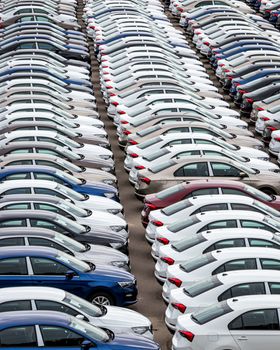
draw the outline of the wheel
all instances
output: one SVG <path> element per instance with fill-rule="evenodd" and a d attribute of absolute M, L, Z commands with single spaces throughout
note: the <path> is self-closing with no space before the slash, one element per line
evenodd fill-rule
<path fill-rule="evenodd" d="M 114 305 L 114 301 L 111 295 L 108 294 L 104 292 L 100 291 L 95 293 L 91 296 L 91 302 L 94 303 L 102 305 Z"/>
<path fill-rule="evenodd" d="M 269 188 L 263 188 L 260 190 L 269 195 L 275 195 L 276 193 L 273 189 Z"/>

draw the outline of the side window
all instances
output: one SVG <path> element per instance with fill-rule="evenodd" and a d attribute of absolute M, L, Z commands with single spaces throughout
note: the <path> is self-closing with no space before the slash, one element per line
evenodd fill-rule
<path fill-rule="evenodd" d="M 4 347 L 15 348 L 20 348 L 33 347 L 37 348 L 37 340 L 34 326 L 24 326 L 22 327 L 15 327 L 6 329 L 1 331 L 0 334 L 0 341 L 1 347 L 6 348 Z"/>
<path fill-rule="evenodd" d="M 82 343 L 85 339 L 80 335 L 68 329 L 59 327 L 47 326 L 40 326 L 40 328 L 42 335 L 45 347 L 80 347 Z"/>
<path fill-rule="evenodd" d="M 50 259 L 44 258 L 40 258 L 32 257 L 30 258 L 32 265 L 34 275 L 65 275 L 69 268 L 56 261 Z"/>
<path fill-rule="evenodd" d="M 206 162 L 203 162 L 199 163 L 194 163 L 186 165 L 177 170 L 174 174 L 174 176 L 196 177 L 205 177 L 209 176 L 208 167 L 207 163 Z"/>
<path fill-rule="evenodd" d="M 209 140 L 199 139 L 195 139 L 194 142 L 196 144 L 209 144 L 207 145 L 211 144 L 209 145 L 215 144 L 213 142 Z"/>
<path fill-rule="evenodd" d="M 222 221 L 217 221 L 210 223 L 199 230 L 198 232 L 202 232 L 202 231 L 218 229 L 229 228 L 235 228 L 237 227 L 237 223 L 236 220 L 220 220 Z"/>
<path fill-rule="evenodd" d="M 35 160 L 36 165 L 50 166 L 57 169 L 61 170 L 65 170 L 64 169 L 63 167 L 59 165 L 54 162 L 47 161 L 43 160 Z"/>
<path fill-rule="evenodd" d="M 5 302 L 1 304 L 0 305 L 0 312 L 18 311 L 31 310 L 32 310 L 31 303 L 31 301 L 29 300 L 15 300 L 17 301 Z"/>
<path fill-rule="evenodd" d="M 223 163 L 216 163 L 212 162 L 211 165 L 213 173 L 213 176 L 222 177 L 240 177 L 240 170 L 230 165 Z"/>
<path fill-rule="evenodd" d="M 64 181 L 54 176 L 46 174 L 40 173 L 34 173 L 34 178 L 37 180 L 45 180 L 52 181 L 62 184 L 64 183 Z"/>
<path fill-rule="evenodd" d="M 20 237 L 14 237 L 12 238 L 6 238 L 0 239 L 0 247 L 11 246 L 19 246 L 24 245 L 24 238 Z"/>
<path fill-rule="evenodd" d="M 265 290 L 265 286 L 263 282 L 259 282 L 255 283 L 250 283 L 237 285 L 229 289 L 222 294 L 218 297 L 218 301 L 222 301 L 232 297 L 236 297 L 246 295 L 253 295 L 266 294 Z"/>
<path fill-rule="evenodd" d="M 189 132 L 189 128 L 187 127 L 180 127 L 176 128 L 171 128 L 162 134 L 165 135 L 173 133 L 185 132 Z"/>
<path fill-rule="evenodd" d="M 240 195 L 246 196 L 247 195 L 243 192 L 235 189 L 225 188 L 223 188 L 221 189 L 223 194 L 227 194 Z"/>
<path fill-rule="evenodd" d="M 23 194 L 31 194 L 31 189 L 29 188 L 17 188 L 9 190 L 8 190 L 2 193 L 2 196 L 9 195 L 13 195 L 18 194 L 16 195 Z"/>
<path fill-rule="evenodd" d="M 66 313 L 71 315 L 76 316 L 80 313 L 61 303 L 51 301 L 47 300 L 36 300 L 35 302 L 37 310 L 48 310 L 61 312 Z"/>
<path fill-rule="evenodd" d="M 31 165 L 33 164 L 32 160 L 21 160 L 19 161 L 14 161 L 7 164 L 5 165 L 9 166 L 22 165 Z"/>
<path fill-rule="evenodd" d="M 245 246 L 245 239 L 241 239 L 232 239 L 224 240 L 217 242 L 209 247 L 203 251 L 203 254 L 210 252 L 214 250 L 228 248 L 246 247 Z"/>
<path fill-rule="evenodd" d="M 37 227 L 49 229 L 62 233 L 67 232 L 66 228 L 65 230 L 60 226 L 56 225 L 55 223 L 44 220 L 31 219 L 30 222 L 32 227 Z"/>
<path fill-rule="evenodd" d="M 261 211 L 256 208 L 252 206 L 239 203 L 232 203 L 231 206 L 232 210 L 243 210 L 256 212 L 260 212 Z"/>
<path fill-rule="evenodd" d="M 255 310 L 247 312 L 243 314 L 233 321 L 228 326 L 230 330 L 279 330 L 279 325 L 278 314 L 276 309 L 265 309 L 263 310 Z"/>
<path fill-rule="evenodd" d="M 74 221 L 75 221 L 75 218 L 63 210 L 60 209 L 54 206 L 49 204 L 39 203 L 34 203 L 34 209 L 39 210 L 45 210 L 57 213 Z"/>
<path fill-rule="evenodd" d="M 27 226 L 26 221 L 25 219 L 16 219 L 14 220 L 8 220 L 0 222 L 0 228 L 13 227 L 20 227 L 24 226 L 25 227 Z"/>
<path fill-rule="evenodd" d="M 212 272 L 212 276 L 213 275 L 223 272 L 229 271 L 242 270 L 257 269 L 256 259 L 252 258 L 248 258 L 250 259 L 239 259 L 230 261 L 225 263 Z"/>
<path fill-rule="evenodd" d="M 255 221 L 251 220 L 240 220 L 241 227 L 245 228 L 249 228 L 260 229 L 266 230 L 274 233 L 276 230 L 269 226 L 260 222 Z"/>
<path fill-rule="evenodd" d="M 268 283 L 271 295 L 272 294 L 280 294 L 280 283 L 274 282 L 270 282 L 272 283 Z"/>
<path fill-rule="evenodd" d="M 29 237 L 28 239 L 29 245 L 34 246 L 40 246 L 49 247 L 62 251 L 71 255 L 73 255 L 72 252 L 71 252 L 67 249 L 53 241 L 47 239 L 34 237 Z"/>
<path fill-rule="evenodd" d="M 171 141 L 162 147 L 165 147 L 177 145 L 186 144 L 190 144 L 192 143 L 191 139 L 181 139 L 179 140 L 175 140 Z"/>
<path fill-rule="evenodd" d="M 222 210 L 226 210 L 228 209 L 228 205 L 225 203 L 219 203 L 217 204 L 211 204 L 203 206 L 196 210 L 192 215 L 194 215 L 201 212 L 212 211 Z"/>
<path fill-rule="evenodd" d="M 217 188 L 205 188 L 207 189 L 202 189 L 196 190 L 191 193 L 186 197 L 184 198 L 188 198 L 196 196 L 206 195 L 210 195 L 219 194 L 219 189 Z"/>
<path fill-rule="evenodd" d="M 3 178 L 2 180 L 18 180 L 27 179 L 31 179 L 31 174 L 29 173 L 18 173 L 20 174 L 15 174 L 9 175 Z"/>
<path fill-rule="evenodd" d="M 280 260 L 270 259 L 260 259 L 261 264 L 262 268 L 263 269 L 276 270 L 280 270 Z"/>
<path fill-rule="evenodd" d="M 27 275 L 28 273 L 27 269 L 26 260 L 24 257 L 20 258 L 14 257 L 16 258 L 9 258 L 0 260 L 0 275 Z"/>
<path fill-rule="evenodd" d="M 200 151 L 185 151 L 187 152 L 182 152 L 173 157 L 173 158 L 177 158 L 175 157 L 180 158 L 185 156 L 200 155 Z"/>
<path fill-rule="evenodd" d="M 44 188 L 34 188 L 34 190 L 35 194 L 50 195 L 64 199 L 67 198 L 61 194 L 60 193 L 50 189 Z"/>
<path fill-rule="evenodd" d="M 267 247 L 271 248 L 280 249 L 280 246 L 270 241 L 259 239 L 253 239 L 249 238 L 248 240 L 251 247 Z"/>
<path fill-rule="evenodd" d="M 31 204 L 29 203 L 17 203 L 15 204 L 10 204 L 3 207 L 2 206 L 2 210 L 26 210 L 31 209 Z"/>

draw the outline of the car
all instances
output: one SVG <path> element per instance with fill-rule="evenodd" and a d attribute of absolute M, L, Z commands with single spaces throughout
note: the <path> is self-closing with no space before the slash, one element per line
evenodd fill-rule
<path fill-rule="evenodd" d="M 272 233 L 263 229 L 258 229 L 258 230 L 246 228 L 229 228 L 225 229 L 217 229 L 205 231 L 190 236 L 172 244 L 168 244 L 160 247 L 159 254 L 159 258 L 156 263 L 155 268 L 155 277 L 161 282 L 165 282 L 168 266 L 181 263 L 191 258 L 219 249 L 227 248 L 250 247 L 270 247 L 279 249 L 279 238 L 278 233 Z"/>
<path fill-rule="evenodd" d="M 280 150 L 279 143 L 280 138 L 279 137 L 279 130 L 276 130 L 271 133 L 271 140 L 269 144 L 269 152 L 273 155 L 278 156 Z"/>
<path fill-rule="evenodd" d="M 231 211 L 219 210 L 221 211 L 202 212 L 185 219 L 177 221 L 169 225 L 158 227 L 154 237 L 154 232 L 150 233 L 147 229 L 146 232 L 147 236 L 151 239 L 155 238 L 152 248 L 152 255 L 156 260 L 159 254 L 159 250 L 161 246 L 177 242 L 185 238 L 189 237 L 190 234 L 196 234 L 208 230 L 234 228 L 240 227 L 243 228 L 257 228 L 266 230 L 274 233 L 280 230 L 280 220 L 260 213 L 250 211 L 238 210 Z"/>
<path fill-rule="evenodd" d="M 0 325 L 1 343 L 4 349 L 16 348 L 19 344 L 29 350 L 36 349 L 39 347 L 58 349 L 62 346 L 71 347 L 75 350 L 105 349 L 109 347 L 116 350 L 160 350 L 159 345 L 152 340 L 138 335 L 115 335 L 112 331 L 94 326 L 83 320 L 77 319 L 76 317 L 61 312 L 49 311 L 15 311 L 11 312 L 6 312 L 1 314 Z M 21 333 L 15 339 L 14 332 L 20 329 Z"/>
<path fill-rule="evenodd" d="M 248 274 L 247 270 L 243 271 L 230 271 L 226 273 L 221 273 L 204 280 L 199 281 L 184 288 L 180 288 L 171 292 L 168 307 L 165 314 L 165 322 L 167 326 L 173 330 L 176 330 L 176 322 L 178 317 L 182 315 L 202 311 L 204 308 L 216 303 L 232 298 L 248 295 L 251 295 L 280 294 L 280 274 L 278 271 L 256 270 L 252 271 Z"/>
<path fill-rule="evenodd" d="M 101 305 L 90 303 L 86 300 L 76 296 L 63 290 L 50 287 L 34 287 L 1 288 L 0 311 L 2 312 L 32 310 L 45 310 L 63 312 L 83 320 L 97 327 L 108 329 L 116 335 L 141 335 L 149 339 L 153 339 L 152 325 L 149 319 L 137 312 L 129 309 L 108 305 Z"/>
<path fill-rule="evenodd" d="M 61 251 L 76 257 L 81 260 L 104 265 L 114 266 L 130 272 L 130 265 L 129 258 L 123 253 L 111 247 L 86 243 L 82 243 L 60 233 L 49 229 L 32 227 L 22 227 L 18 228 L 14 227 L 0 228 L 0 247 L 11 246 L 40 246 L 54 248 Z"/>
<path fill-rule="evenodd" d="M 65 185 L 71 189 L 79 193 L 84 194 L 88 194 L 106 197 L 119 201 L 118 194 L 118 190 L 113 186 L 102 183 L 95 182 L 90 182 L 83 179 L 83 180 L 77 178 L 60 170 L 51 167 L 45 166 L 39 166 L 35 165 L 27 166 L 18 166 L 11 166 L 0 169 L 0 177 L 1 181 L 34 179 L 37 180 L 45 180 L 54 181 L 60 184 Z"/>
<path fill-rule="evenodd" d="M 128 272 L 112 266 L 97 265 L 86 263 L 70 255 L 53 248 L 26 246 L 0 248 L 0 265 L 2 265 L 2 275 L 1 287 L 31 286 L 41 284 L 52 287 L 58 287 L 92 302 L 107 305 L 114 305 L 121 306 L 134 304 L 137 300 L 137 292 L 136 281 L 133 275 Z M 12 275 L 20 275 L 20 278 L 13 278 Z M 31 264 L 26 264 L 29 259 Z"/>
<path fill-rule="evenodd" d="M 248 196 L 257 200 L 277 210 L 280 210 L 280 196 L 271 196 L 248 185 L 246 185 L 240 182 L 228 180 L 201 180 L 196 180 L 179 184 L 157 193 L 148 195 L 145 197 L 143 209 L 141 213 L 142 225 L 147 226 L 149 219 L 149 215 L 153 210 L 165 208 L 165 207 L 176 203 L 184 199 L 190 198 L 195 196 L 215 194 L 231 194 Z"/>
<path fill-rule="evenodd" d="M 165 300 L 169 301 L 171 291 L 181 287 L 186 287 L 199 280 L 208 278 L 212 275 L 216 275 L 219 273 L 236 270 L 257 270 L 261 269 L 266 270 L 278 270 L 278 265 L 280 262 L 279 250 L 271 248 L 263 248 L 242 247 L 231 249 L 232 248 L 216 250 L 188 260 L 180 264 L 176 264 L 168 267 L 167 278 L 163 286 L 163 291 L 162 295 Z"/>
<path fill-rule="evenodd" d="M 220 303 L 216 303 L 196 313 L 179 317 L 177 323 L 177 330 L 172 341 L 172 346 L 174 350 L 185 349 L 187 346 L 191 350 L 207 347 L 210 350 L 215 350 L 220 346 L 230 346 L 235 350 L 240 349 L 244 338 L 249 349 L 253 347 L 256 350 L 261 350 L 265 346 L 268 333 L 275 335 L 270 338 L 269 350 L 278 350 L 278 334 L 276 330 L 280 327 L 277 316 L 279 307 L 279 295 L 262 295 L 252 296 L 243 296 L 236 298 L 231 298 Z M 212 332 L 216 335 L 217 331 L 224 336 L 218 337 L 209 342 L 207 335 Z M 255 333 L 259 334 L 256 341 Z"/>
<path fill-rule="evenodd" d="M 36 194 L 49 195 L 56 196 L 60 198 L 70 200 L 70 202 L 76 205 L 80 208 L 91 210 L 96 210 L 105 211 L 123 217 L 123 206 L 118 202 L 107 197 L 103 197 L 92 195 L 87 195 L 76 192 L 67 187 L 52 181 L 44 180 L 11 180 L 0 183 L 0 195 L 2 196 L 24 194 Z"/>
<path fill-rule="evenodd" d="M 241 181 L 265 192 L 269 194 L 280 194 L 280 185 L 278 173 L 276 172 L 261 170 L 250 168 L 239 162 L 233 161 L 228 158 L 211 156 L 190 156 L 186 158 L 176 159 L 175 158 L 159 164 L 148 169 L 139 170 L 137 179 L 135 185 L 135 193 L 137 197 L 141 199 L 147 194 L 154 193 L 162 190 L 184 181 L 191 181 L 203 177 L 210 179 L 215 179 L 219 178 L 222 180 L 227 179 Z"/>

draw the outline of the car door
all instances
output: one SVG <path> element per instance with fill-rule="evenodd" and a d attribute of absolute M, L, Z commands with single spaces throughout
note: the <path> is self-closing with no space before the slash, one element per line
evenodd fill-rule
<path fill-rule="evenodd" d="M 241 176 L 242 172 L 241 170 L 229 164 L 222 162 L 218 162 L 220 161 L 214 162 L 214 161 L 210 163 L 211 165 L 212 175 L 213 177 L 217 177 L 223 180 L 241 180 L 242 178 Z"/>
<path fill-rule="evenodd" d="M 249 311 L 244 313 L 232 321 L 228 326 L 229 331 L 230 333 L 241 350 L 262 350 L 266 348 L 270 350 L 279 350 L 280 335 L 279 318 L 279 311 L 275 307 L 270 309 L 262 309 Z"/>
<path fill-rule="evenodd" d="M 176 169 L 174 173 L 174 176 L 176 180 L 182 180 L 182 181 L 186 180 L 186 178 L 189 180 L 195 180 L 201 178 L 205 178 L 209 177 L 208 163 L 206 162 L 196 162 L 192 163 L 186 164 Z"/>
<path fill-rule="evenodd" d="M 0 331 L 0 339 L 1 349 L 11 349 L 15 350 L 30 349 L 34 349 L 38 347 L 35 326 L 24 325 L 22 326 L 18 326 L 10 327 L 6 329 Z"/>
<path fill-rule="evenodd" d="M 33 281 L 32 276 L 29 275 L 26 258 L 24 257 L 7 257 L 9 258 L 4 258 L 0 260 L 0 288 L 10 287 L 25 286 L 33 286 Z"/>
<path fill-rule="evenodd" d="M 83 291 L 84 291 L 80 276 L 75 272 L 74 273 L 72 278 L 67 278 L 66 274 L 70 271 L 68 266 L 64 265 L 58 261 L 50 258 L 40 257 L 30 257 L 33 275 L 34 285 L 54 287 L 59 288 L 80 296 L 83 296 Z"/>

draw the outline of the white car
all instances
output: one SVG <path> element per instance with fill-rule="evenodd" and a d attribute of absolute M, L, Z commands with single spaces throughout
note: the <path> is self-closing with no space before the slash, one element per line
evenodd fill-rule
<path fill-rule="evenodd" d="M 152 247 L 152 256 L 156 259 L 158 258 L 159 250 L 162 245 L 174 243 L 188 237 L 192 234 L 196 234 L 203 231 L 226 228 L 235 228 L 239 227 L 244 228 L 253 228 L 264 229 L 273 232 L 280 230 L 280 220 L 257 212 L 238 210 L 221 210 L 219 211 L 203 212 L 189 217 L 183 220 L 179 220 L 169 225 L 157 227 L 155 234 L 155 240 Z M 147 237 L 151 237 L 149 235 L 150 231 L 146 230 Z M 154 237 L 154 232 L 152 234 Z"/>
<path fill-rule="evenodd" d="M 271 135 L 271 140 L 269 144 L 269 152 L 277 157 L 280 152 L 280 130 L 275 130 L 277 131 L 273 131 Z"/>
<path fill-rule="evenodd" d="M 264 129 L 265 129 L 267 122 L 272 121 L 276 123 L 279 123 L 280 121 L 280 108 L 277 100 L 277 105 L 267 110 L 258 111 L 260 112 L 257 114 L 257 118 L 255 127 L 255 131 L 259 134 L 263 134 Z"/>
<path fill-rule="evenodd" d="M 155 268 L 155 275 L 158 280 L 162 282 L 166 281 L 167 270 L 169 266 L 187 261 L 189 259 L 212 251 L 217 249 L 245 247 L 270 247 L 278 249 L 280 248 L 280 239 L 278 233 L 272 233 L 272 232 L 260 229 L 236 228 L 232 229 L 228 228 L 229 229 L 219 229 L 204 231 L 181 240 L 173 244 L 169 244 L 161 247 L 159 251 L 159 258 L 156 263 Z"/>
<path fill-rule="evenodd" d="M 2 305 L 10 305 L 5 311 L 17 309 L 15 310 L 47 310 L 58 311 L 68 313 L 86 321 L 98 327 L 106 328 L 119 335 L 141 335 L 148 338 L 153 339 L 152 325 L 149 319 L 135 311 L 124 308 L 107 305 L 106 306 L 89 303 L 89 302 L 72 294 L 60 289 L 48 287 L 38 287 L 33 287 L 1 288 L 0 309 Z"/>
<path fill-rule="evenodd" d="M 274 163 L 263 160 L 252 158 L 248 158 L 241 155 L 242 151 L 239 150 L 235 151 L 230 151 L 221 147 L 216 146 L 212 145 L 207 145 L 200 144 L 196 145 L 177 145 L 170 147 L 165 147 L 155 152 L 149 156 L 138 157 L 134 159 L 132 157 L 132 163 L 130 169 L 125 164 L 125 169 L 129 171 L 130 170 L 129 177 L 129 181 L 133 184 L 135 184 L 137 180 L 138 170 L 149 168 L 173 158 L 184 158 L 188 156 L 195 155 L 213 155 L 217 156 L 226 157 L 243 164 L 248 167 L 261 170 L 265 170 L 278 171 L 279 167 Z"/>
<path fill-rule="evenodd" d="M 241 350 L 262 350 L 267 347 L 270 350 L 278 350 L 280 337 L 278 332 L 279 328 L 279 320 L 278 316 L 280 309 L 280 295 L 263 295 L 251 296 L 235 297 L 208 307 L 196 313 L 179 317 L 176 325 L 177 329 L 172 341 L 172 349 L 175 350 L 217 350 L 222 349 Z"/>
<path fill-rule="evenodd" d="M 0 195 L 7 195 L 23 193 L 32 194 L 41 194 L 54 195 L 64 199 L 69 200 L 80 208 L 87 210 L 94 210 L 103 211 L 117 215 L 123 218 L 123 206 L 119 203 L 115 201 L 108 197 L 104 197 L 93 195 L 86 195 L 78 193 L 67 187 L 51 181 L 45 180 L 11 180 L 0 183 Z"/>
<path fill-rule="evenodd" d="M 202 279 L 208 279 L 211 275 L 215 275 L 219 273 L 235 270 L 254 270 L 258 269 L 279 270 L 280 262 L 280 253 L 278 249 L 268 248 L 261 247 L 261 248 L 244 247 L 240 248 L 232 248 L 216 250 L 196 257 L 182 263 L 169 266 L 166 280 L 163 286 L 163 290 L 162 295 L 165 301 L 169 301 L 171 291 L 181 287 L 186 287 Z"/>
<path fill-rule="evenodd" d="M 184 288 L 180 288 L 172 291 L 170 295 L 169 304 L 165 313 L 165 322 L 168 327 L 173 330 L 176 330 L 176 322 L 178 317 L 186 314 L 195 313 L 201 311 L 205 308 L 214 304 L 234 297 L 234 298 L 245 295 L 280 294 L 280 271 L 257 270 L 251 271 L 246 270 L 244 271 L 230 271 L 226 273 L 221 273 L 206 279 L 199 281 Z"/>

